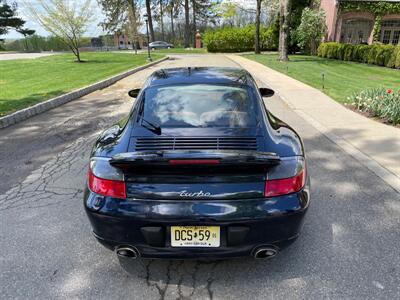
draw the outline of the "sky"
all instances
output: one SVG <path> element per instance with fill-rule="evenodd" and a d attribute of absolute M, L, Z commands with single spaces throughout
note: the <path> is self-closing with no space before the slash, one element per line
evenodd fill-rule
<path fill-rule="evenodd" d="M 8 3 L 16 2 L 18 6 L 17 13 L 18 11 L 18 16 L 22 17 L 26 22 L 24 27 L 35 30 L 38 35 L 44 36 L 48 36 L 49 33 L 41 27 L 41 25 L 32 20 L 26 12 L 24 2 L 36 5 L 38 4 L 38 0 L 7 0 Z M 101 10 L 96 0 L 92 0 L 92 4 L 94 11 L 94 15 L 95 17 L 93 22 L 89 26 L 87 31 L 85 35 L 90 36 L 96 36 L 100 35 L 104 33 L 100 26 L 97 25 L 103 18 Z M 2 36 L 2 38 L 11 39 L 16 39 L 23 38 L 23 36 L 15 31 L 11 29 L 7 35 Z M 73 0 L 76 2 L 82 2 L 82 0 Z"/>
<path fill-rule="evenodd" d="M 44 36 L 48 36 L 50 34 L 40 26 L 41 25 L 32 20 L 26 12 L 24 2 L 30 3 L 35 5 L 39 5 L 37 0 L 6 0 L 10 3 L 16 2 L 18 6 L 18 15 L 23 18 L 26 22 L 24 27 L 35 30 L 38 35 Z M 102 29 L 98 24 L 102 21 L 103 15 L 99 6 L 96 0 L 92 0 L 92 4 L 94 11 L 94 20 L 89 26 L 85 36 L 98 36 L 104 33 Z M 244 8 L 255 8 L 256 0 L 224 0 L 221 2 L 232 2 L 237 4 Z M 2 36 L 2 38 L 11 39 L 16 39 L 23 38 L 23 36 L 15 31 L 11 29 L 7 35 Z M 80 2 L 84 0 L 69 0 L 71 1 Z"/>

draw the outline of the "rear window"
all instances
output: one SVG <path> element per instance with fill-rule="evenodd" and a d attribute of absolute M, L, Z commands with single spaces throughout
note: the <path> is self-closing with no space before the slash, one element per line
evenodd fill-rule
<path fill-rule="evenodd" d="M 247 88 L 228 86 L 198 84 L 194 85 L 186 85 L 164 86 L 150 88 L 145 91 L 143 114 L 145 120 L 163 127 L 227 127 L 231 128 L 240 127 L 254 127 L 256 124 L 256 111 L 254 99 L 250 97 Z"/>

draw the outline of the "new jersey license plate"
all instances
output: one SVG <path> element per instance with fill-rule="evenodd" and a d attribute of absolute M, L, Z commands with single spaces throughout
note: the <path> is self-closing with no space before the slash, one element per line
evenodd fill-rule
<path fill-rule="evenodd" d="M 174 247 L 220 247 L 220 226 L 171 226 L 171 246 Z"/>

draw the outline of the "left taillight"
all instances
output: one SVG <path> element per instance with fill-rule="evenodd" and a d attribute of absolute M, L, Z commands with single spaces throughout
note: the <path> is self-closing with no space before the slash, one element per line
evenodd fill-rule
<path fill-rule="evenodd" d="M 88 186 L 91 191 L 97 194 L 117 198 L 126 198 L 126 187 L 123 174 L 120 170 L 114 167 L 109 164 L 109 159 L 101 157 L 95 157 L 91 159 L 88 174 Z"/>

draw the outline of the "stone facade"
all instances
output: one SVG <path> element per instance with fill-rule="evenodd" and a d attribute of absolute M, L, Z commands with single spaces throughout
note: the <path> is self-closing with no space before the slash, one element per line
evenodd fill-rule
<path fill-rule="evenodd" d="M 374 40 L 375 35 L 374 30 L 376 22 L 380 23 L 380 34 L 376 36 L 376 40 L 383 43 L 396 45 L 400 44 L 400 14 L 389 14 L 378 17 L 368 10 L 364 11 L 342 11 L 341 4 L 352 1 L 338 0 L 321 0 L 321 8 L 326 12 L 326 22 L 328 31 L 324 41 L 332 41 L 356 44 L 371 44 Z M 395 1 L 381 1 L 384 2 L 397 2 Z"/>

